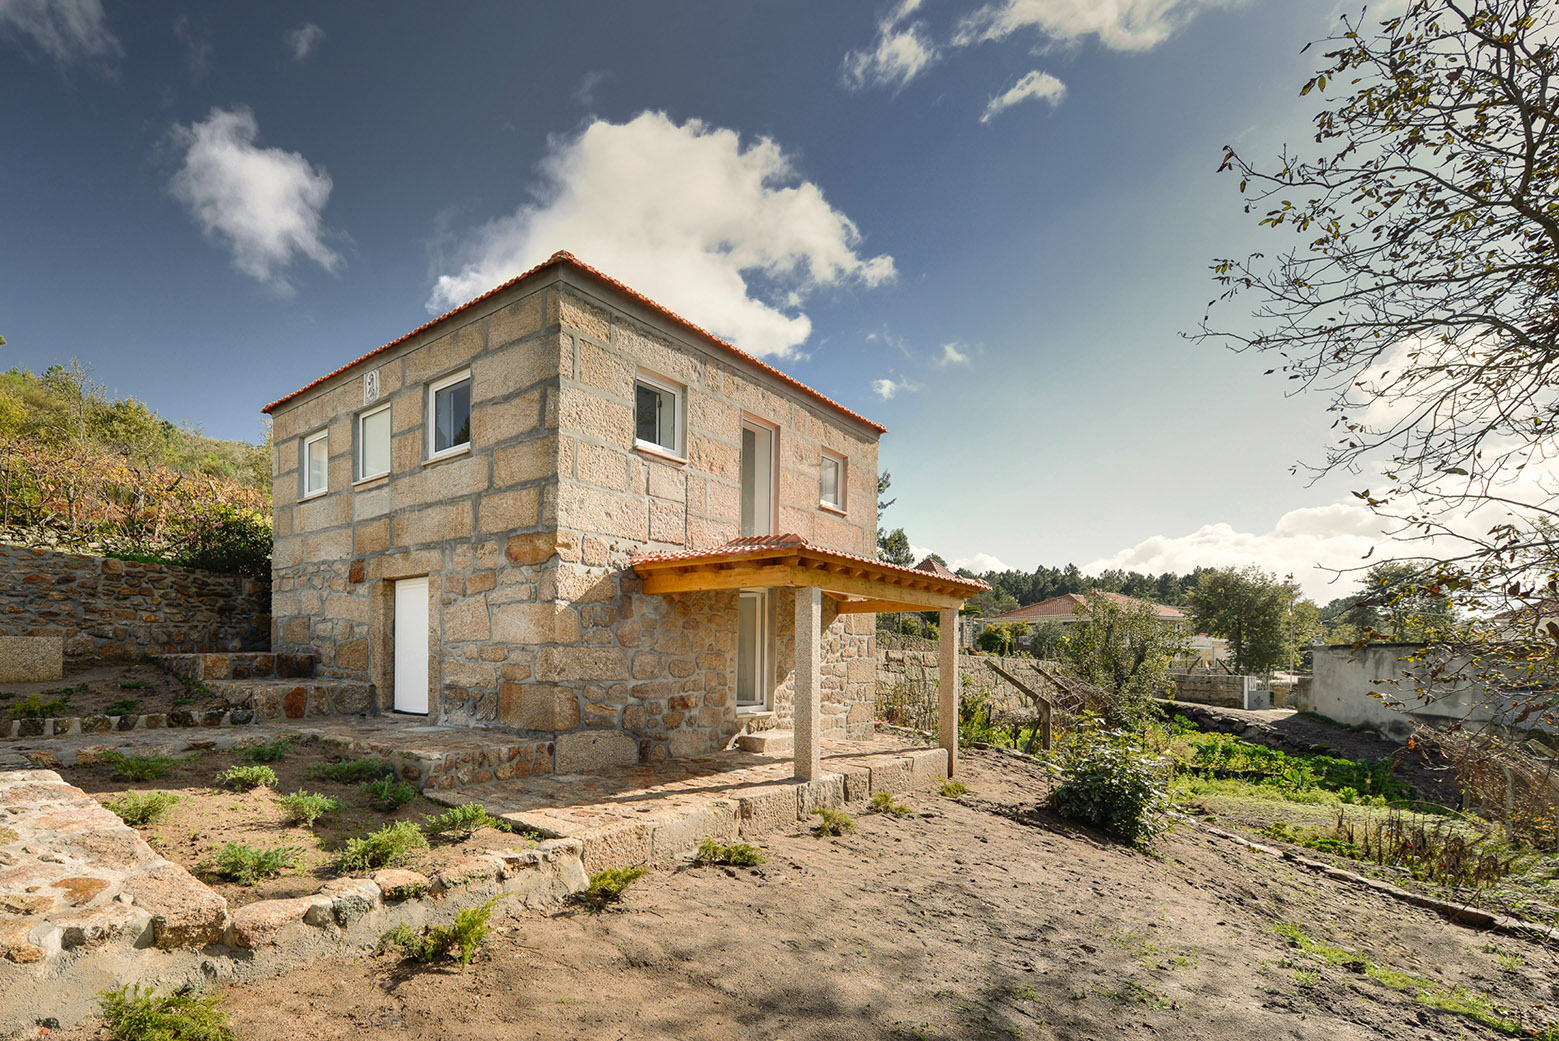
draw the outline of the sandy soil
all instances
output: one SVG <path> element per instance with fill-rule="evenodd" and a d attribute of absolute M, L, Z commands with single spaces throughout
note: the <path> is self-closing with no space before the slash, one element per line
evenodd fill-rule
<path fill-rule="evenodd" d="M 1039 770 L 992 753 L 974 752 L 962 777 L 973 793 L 958 802 L 927 793 L 910 800 L 918 816 L 861 816 L 858 834 L 830 840 L 799 834 L 766 839 L 769 863 L 755 869 L 690 868 L 648 874 L 618 911 L 522 914 L 499 921 L 499 933 L 468 971 L 416 968 L 387 955 L 337 959 L 227 992 L 224 1003 L 245 1041 L 309 1038 L 441 1039 L 840 1038 L 1439 1038 L 1496 1036 L 1483 1026 L 1294 948 L 1274 927 L 1296 922 L 1308 936 L 1453 987 L 1467 988 L 1534 1026 L 1559 1019 L 1559 954 L 1531 943 L 1476 933 L 1382 897 L 1308 874 L 1185 825 L 1163 839 L 1154 855 L 1110 845 L 1039 810 L 1048 785 Z M 63 1035 L 74 1041 L 93 1035 L 80 1028 Z"/>
<path fill-rule="evenodd" d="M 13 683 L 0 685 L 0 714 L 9 718 L 9 709 L 31 695 L 36 695 L 41 702 L 64 699 L 68 709 L 57 714 L 65 717 L 104 714 L 140 714 L 225 707 L 223 699 L 192 684 L 188 685 L 150 664 L 130 663 L 115 665 L 99 665 L 67 671 L 62 680 L 34 683 Z"/>
<path fill-rule="evenodd" d="M 350 838 L 362 836 L 390 822 L 407 819 L 422 822 L 424 815 L 443 813 L 445 808 L 419 795 L 393 812 L 380 811 L 355 784 L 342 784 L 308 775 L 316 764 L 343 761 L 343 755 L 307 745 L 292 746 L 284 760 L 266 763 L 279 777 L 276 787 L 237 792 L 215 787 L 215 777 L 229 766 L 252 763 L 240 752 L 206 752 L 183 760 L 164 778 L 133 783 L 112 779 L 112 767 L 106 763 L 62 768 L 63 778 L 106 803 L 130 791 L 169 791 L 181 799 L 159 821 L 136 829 L 162 854 L 194 872 L 237 907 L 256 900 L 308 895 L 316 891 L 322 882 L 337 875 L 333 867 L 336 852 Z M 298 866 L 280 876 L 245 885 L 213 878 L 201 871 L 201 864 L 229 841 L 262 848 L 284 845 L 299 848 Z M 526 848 L 533 843 L 526 837 L 484 828 L 462 843 L 439 843 L 402 865 L 424 873 L 467 852 L 482 849 Z M 276 795 L 301 789 L 337 797 L 342 808 L 316 822 L 313 828 L 286 824 Z"/>

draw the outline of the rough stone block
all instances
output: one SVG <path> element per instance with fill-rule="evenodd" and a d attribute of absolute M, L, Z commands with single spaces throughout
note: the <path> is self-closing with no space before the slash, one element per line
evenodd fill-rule
<path fill-rule="evenodd" d="M 227 924 L 227 904 L 224 898 L 195 879 L 182 867 L 165 861 L 132 876 L 125 882 L 122 891 L 132 899 L 134 905 L 150 913 L 154 944 L 160 948 L 201 947 L 222 940 Z"/>
<path fill-rule="evenodd" d="M 609 868 L 645 865 L 649 863 L 652 846 L 652 829 L 649 824 L 638 822 L 623 822 L 590 829 L 575 836 L 581 843 L 581 857 L 586 874 L 593 874 Z"/>
<path fill-rule="evenodd" d="M 798 817 L 798 797 L 793 784 L 778 784 L 747 791 L 737 797 L 737 821 L 739 833 L 743 839 L 768 832 L 794 830 Z"/>
<path fill-rule="evenodd" d="M 379 887 L 383 901 L 399 901 L 423 895 L 429 888 L 430 880 L 424 875 L 407 869 L 389 868 L 374 873 L 370 878 Z"/>
<path fill-rule="evenodd" d="M 582 730 L 560 735 L 555 742 L 554 772 L 558 774 L 581 773 L 616 766 L 638 765 L 639 759 L 639 748 L 637 740 L 621 731 L 611 730 Z"/>
<path fill-rule="evenodd" d="M 381 903 L 380 887 L 370 879 L 356 878 L 346 878 L 330 882 L 321 888 L 318 895 L 329 899 L 332 914 L 338 924 L 346 926 L 377 909 Z"/>
<path fill-rule="evenodd" d="M 331 900 L 321 894 L 294 898 L 258 901 L 236 909 L 230 916 L 229 937 L 232 945 L 252 949 L 276 942 L 277 935 L 288 925 L 305 922 L 313 911 L 312 917 L 316 922 L 322 919 L 321 911 L 328 916 Z"/>
<path fill-rule="evenodd" d="M 845 765 L 837 768 L 845 782 L 845 805 L 863 804 L 869 802 L 871 791 L 870 769 L 864 766 Z"/>
<path fill-rule="evenodd" d="M 7 683 L 47 682 L 59 680 L 63 677 L 64 639 L 57 636 L 0 636 L 0 682 Z"/>
<path fill-rule="evenodd" d="M 909 751 L 906 755 L 910 762 L 910 784 L 915 787 L 923 787 L 941 784 L 948 776 L 946 750 L 941 748 L 921 749 Z"/>
<path fill-rule="evenodd" d="M 674 866 L 708 838 L 723 843 L 730 843 L 737 833 L 736 802 L 727 800 L 712 800 L 655 814 L 649 821 L 652 827 L 651 866 L 662 868 Z"/>
<path fill-rule="evenodd" d="M 873 793 L 885 791 L 894 794 L 908 791 L 912 785 L 911 761 L 905 757 L 897 757 L 889 760 L 874 761 L 870 767 L 871 789 Z"/>
<path fill-rule="evenodd" d="M 804 821 L 811 817 L 817 809 L 824 807 L 835 809 L 841 808 L 845 801 L 845 777 L 834 772 L 797 785 L 797 819 Z"/>

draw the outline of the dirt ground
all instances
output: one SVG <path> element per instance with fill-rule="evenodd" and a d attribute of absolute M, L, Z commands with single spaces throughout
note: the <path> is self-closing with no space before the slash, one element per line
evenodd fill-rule
<path fill-rule="evenodd" d="M 1442 992 L 1474 996 L 1531 1029 L 1559 1020 L 1559 953 L 1529 942 L 1475 932 L 1380 896 L 1314 875 L 1182 824 L 1149 855 L 1102 841 L 1039 809 L 1049 784 L 1038 769 L 992 753 L 972 752 L 962 775 L 973 794 L 956 801 L 925 792 L 911 799 L 914 816 L 861 815 L 856 834 L 830 840 L 799 833 L 765 840 L 769 863 L 754 869 L 694 868 L 649 873 L 616 911 L 519 913 L 497 923 L 498 934 L 467 971 L 420 968 L 386 955 L 340 958 L 226 992 L 223 1003 L 244 1041 L 296 1039 L 500 1039 L 554 1037 L 597 1039 L 1052 1038 L 1357 1038 L 1430 1039 L 1499 1036 L 1415 986 L 1395 989 L 1362 972 L 1363 960 L 1437 982 Z M 1298 925 L 1306 937 L 1360 954 L 1352 968 L 1307 954 L 1275 930 L 1282 922 Z M 79 1028 L 54 1036 L 83 1041 L 93 1031 Z"/>
<path fill-rule="evenodd" d="M 198 684 L 188 684 L 146 662 L 110 665 L 99 664 L 67 671 L 61 680 L 32 683 L 11 683 L 0 685 L 0 716 L 12 718 L 11 709 L 34 694 L 41 703 L 59 699 L 66 701 L 66 710 L 50 714 L 64 717 L 106 714 L 141 714 L 224 707 L 225 703 L 220 697 L 200 688 Z"/>
<path fill-rule="evenodd" d="M 115 781 L 109 763 L 65 767 L 60 771 L 65 780 L 106 803 L 131 791 L 167 791 L 180 798 L 159 821 L 136 829 L 163 855 L 194 872 L 237 907 L 256 900 L 310 895 L 337 872 L 332 867 L 336 853 L 348 839 L 361 836 L 400 819 L 422 822 L 424 815 L 441 813 L 446 809 L 419 795 L 391 813 L 376 808 L 358 786 L 310 776 L 311 767 L 348 758 L 311 745 L 294 745 L 280 761 L 264 763 L 278 775 L 277 787 L 238 792 L 216 787 L 215 777 L 229 766 L 252 763 L 242 752 L 204 752 L 181 760 L 166 777 L 139 782 Z M 245 885 L 213 878 L 201 871 L 201 864 L 229 841 L 264 849 L 284 844 L 299 849 L 296 867 L 277 877 Z M 526 837 L 484 828 L 464 842 L 439 844 L 402 865 L 423 872 L 472 850 L 524 848 L 533 843 Z M 318 820 L 312 828 L 286 823 L 276 796 L 301 789 L 337 797 L 342 808 Z"/>

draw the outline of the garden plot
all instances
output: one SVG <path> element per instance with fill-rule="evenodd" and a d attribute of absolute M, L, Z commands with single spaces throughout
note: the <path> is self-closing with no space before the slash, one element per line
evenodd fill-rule
<path fill-rule="evenodd" d="M 112 665 L 96 665 L 67 671 L 62 679 L 48 682 L 0 684 L 0 723 L 16 720 L 145 715 L 203 711 L 228 708 L 226 701 L 197 682 L 173 676 L 146 662 Z"/>

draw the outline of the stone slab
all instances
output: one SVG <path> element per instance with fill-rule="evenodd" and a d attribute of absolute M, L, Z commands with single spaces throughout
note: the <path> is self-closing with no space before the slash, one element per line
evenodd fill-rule
<path fill-rule="evenodd" d="M 52 682 L 62 679 L 64 662 L 64 638 L 57 636 L 0 636 L 0 683 Z"/>
<path fill-rule="evenodd" d="M 558 774 L 570 774 L 590 772 L 608 768 L 637 765 L 639 761 L 639 742 L 630 735 L 617 730 L 582 730 L 559 735 L 554 743 L 554 772 Z"/>

